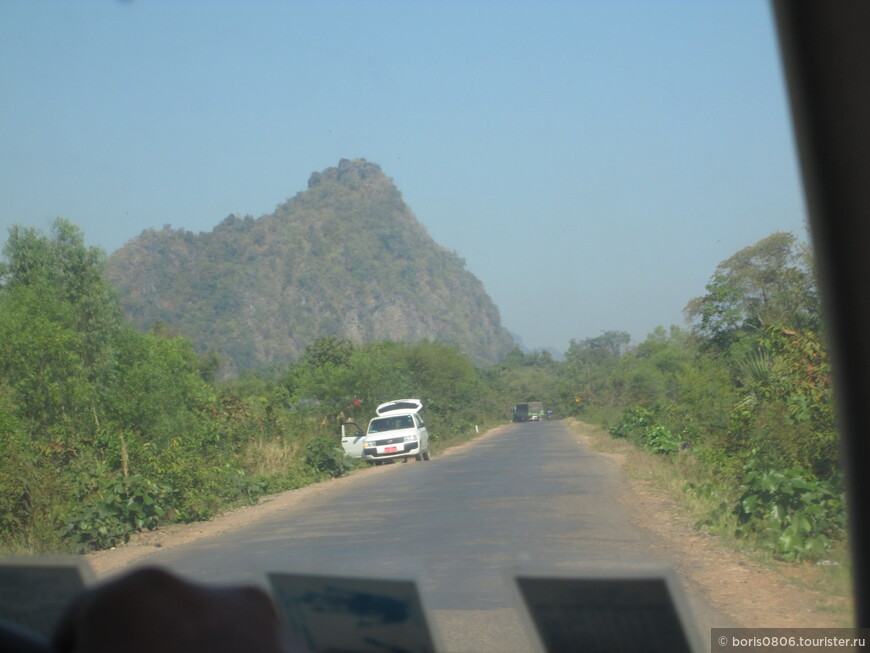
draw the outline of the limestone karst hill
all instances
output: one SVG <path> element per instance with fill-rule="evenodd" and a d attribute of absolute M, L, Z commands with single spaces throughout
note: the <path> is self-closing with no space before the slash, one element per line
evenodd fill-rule
<path fill-rule="evenodd" d="M 515 345 L 501 324 L 499 314 L 479 280 L 466 269 L 462 258 L 435 243 L 407 206 L 392 180 L 375 164 L 362 159 L 342 160 L 336 166 L 311 175 L 307 188 L 276 208 L 274 213 L 259 218 L 228 216 L 210 232 L 196 234 L 170 228 L 147 230 L 110 256 L 106 275 L 118 288 L 125 312 L 134 323 L 145 330 L 160 322 L 192 340 L 199 351 L 217 351 L 223 362 L 223 375 L 232 375 L 244 369 L 287 362 L 299 356 L 316 338 L 333 336 L 361 343 L 382 340 L 413 342 L 428 338 L 455 345 L 478 365 L 495 362 Z"/>

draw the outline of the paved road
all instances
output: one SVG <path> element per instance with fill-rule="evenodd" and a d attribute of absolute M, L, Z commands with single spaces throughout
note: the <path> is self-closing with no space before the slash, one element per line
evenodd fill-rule
<path fill-rule="evenodd" d="M 670 563 L 660 550 L 654 550 L 648 533 L 631 525 L 629 508 L 616 500 L 622 482 L 616 467 L 606 458 L 589 451 L 560 421 L 514 425 L 462 451 L 423 462 L 398 464 L 307 500 L 302 504 L 237 530 L 151 555 L 143 563 L 165 565 L 196 579 L 224 582 L 259 581 L 264 570 L 417 578 L 426 608 L 433 617 L 446 651 L 532 651 L 516 613 L 507 574 L 517 563 L 567 570 L 580 564 L 611 568 L 654 562 Z M 725 617 L 709 609 L 699 597 L 691 597 L 703 640 L 708 639 L 710 626 L 733 626 Z"/>

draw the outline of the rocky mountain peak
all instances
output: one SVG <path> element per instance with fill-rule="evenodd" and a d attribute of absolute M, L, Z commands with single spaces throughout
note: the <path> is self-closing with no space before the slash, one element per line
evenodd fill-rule
<path fill-rule="evenodd" d="M 161 321 L 192 340 L 198 351 L 214 351 L 223 359 L 225 376 L 247 369 L 292 361 L 319 337 L 341 337 L 361 343 L 385 340 L 412 342 L 427 339 L 453 344 L 478 364 L 495 363 L 515 345 L 512 338 L 501 325 L 498 311 L 480 283 L 456 254 L 435 243 L 404 202 L 393 181 L 378 166 L 363 159 L 342 159 L 337 165 L 311 175 L 306 189 L 277 207 L 275 213 L 258 218 L 229 216 L 210 232 L 195 234 L 181 230 L 148 230 L 111 255 L 106 276 L 118 287 L 123 307 L 132 321 L 144 330 Z"/>

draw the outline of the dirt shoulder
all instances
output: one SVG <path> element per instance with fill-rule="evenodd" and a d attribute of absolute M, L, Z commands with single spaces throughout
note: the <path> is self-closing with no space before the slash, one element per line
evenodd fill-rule
<path fill-rule="evenodd" d="M 817 574 L 806 566 L 781 564 L 771 568 L 757 562 L 728 546 L 721 538 L 695 530 L 692 521 L 673 498 L 646 482 L 630 480 L 630 492 L 622 499 L 632 506 L 635 523 L 656 535 L 660 543 L 678 563 L 678 572 L 703 590 L 712 605 L 746 628 L 807 628 L 846 627 L 851 625 L 851 607 L 848 601 L 806 588 Z"/>
<path fill-rule="evenodd" d="M 677 570 L 684 581 L 700 588 L 711 604 L 745 627 L 839 627 L 851 625 L 851 608 L 849 602 L 808 588 L 814 585 L 819 570 L 797 565 L 780 565 L 771 568 L 758 563 L 731 547 L 723 539 L 694 530 L 692 519 L 674 498 L 647 481 L 626 478 L 625 490 L 620 500 L 632 508 L 634 523 L 654 534 L 655 545 L 666 550 L 669 558 L 679 561 Z M 174 547 L 235 529 L 358 481 L 373 474 L 387 474 L 399 465 L 387 465 L 358 470 L 344 477 L 262 498 L 257 504 L 226 512 L 207 522 L 170 526 L 135 536 L 127 545 L 85 556 L 98 578 L 121 572 L 159 549 Z M 494 436 L 511 426 L 503 425 L 482 434 L 470 442 L 448 449 L 441 456 L 451 456 Z M 621 467 L 623 462 L 620 454 L 600 452 Z M 590 437 L 580 429 L 575 431 L 580 442 L 590 446 Z"/>
<path fill-rule="evenodd" d="M 694 529 L 695 520 L 676 498 L 652 482 L 624 475 L 626 488 L 621 500 L 632 508 L 634 523 L 654 534 L 659 547 L 666 549 L 670 558 L 677 561 L 677 570 L 683 581 L 699 587 L 712 605 L 746 628 L 815 628 L 848 627 L 852 625 L 852 605 L 850 600 L 810 588 L 821 586 L 820 580 L 824 571 L 813 564 L 762 564 L 737 549 L 733 541 Z M 596 450 L 585 424 L 575 423 L 574 430 L 582 442 Z M 622 455 L 598 450 L 599 454 L 609 458 L 622 469 L 626 458 Z"/>

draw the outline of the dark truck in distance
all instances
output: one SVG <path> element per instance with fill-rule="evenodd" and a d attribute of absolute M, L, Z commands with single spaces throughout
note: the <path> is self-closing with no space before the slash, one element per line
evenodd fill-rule
<path fill-rule="evenodd" d="M 527 402 L 529 403 L 516 404 L 514 407 L 514 414 L 513 419 L 515 422 L 538 421 L 544 419 L 545 414 L 542 402 Z"/>

